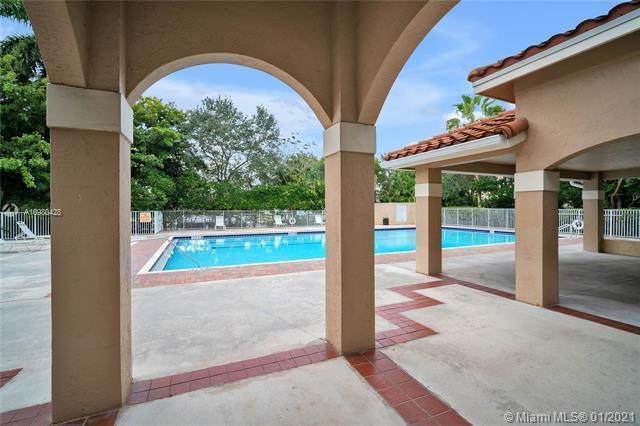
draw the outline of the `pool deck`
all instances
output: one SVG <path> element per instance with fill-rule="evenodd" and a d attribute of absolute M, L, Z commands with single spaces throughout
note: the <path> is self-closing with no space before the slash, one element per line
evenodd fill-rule
<path fill-rule="evenodd" d="M 640 411 L 640 366 L 640 328 L 627 323 L 640 313 L 638 291 L 639 262 L 634 258 L 581 252 L 580 240 L 562 240 L 560 250 L 562 306 L 580 301 L 584 310 L 600 310 L 597 316 L 566 308 L 542 309 L 514 301 L 510 282 L 513 258 L 513 244 L 444 250 L 444 269 L 449 277 L 428 277 L 414 272 L 413 253 L 376 256 L 376 327 L 379 350 L 362 356 L 337 357 L 324 341 L 324 272 L 321 265 L 306 263 L 310 270 L 289 273 L 282 263 L 259 276 L 134 288 L 132 294 L 134 390 L 126 407 L 106 414 L 103 420 L 135 425 L 176 423 L 261 424 L 443 424 L 501 424 L 505 411 Z M 13 374 L 0 384 L 0 423 L 24 421 L 33 425 L 50 417 L 50 314 L 49 251 L 0 256 L 3 278 L 0 287 L 0 372 Z M 139 266 L 152 251 L 151 240 L 133 243 L 132 250 Z M 620 312 L 627 320 L 613 321 Z"/>
<path fill-rule="evenodd" d="M 172 271 L 146 272 L 152 258 L 157 255 L 166 242 L 164 237 L 158 238 L 146 238 L 133 242 L 131 251 L 132 265 L 132 284 L 133 288 L 182 284 L 232 279 L 295 273 L 324 269 L 325 263 L 323 259 L 235 266 Z M 443 258 L 457 257 L 478 254 L 513 252 L 515 243 L 502 243 L 478 246 L 451 248 L 443 249 Z M 382 264 L 415 261 L 415 251 L 397 253 L 379 254 L 375 256 L 375 264 Z M 559 239 L 559 245 L 580 245 L 583 241 L 579 238 Z M 175 236 L 185 236 L 193 234 L 182 233 Z"/>

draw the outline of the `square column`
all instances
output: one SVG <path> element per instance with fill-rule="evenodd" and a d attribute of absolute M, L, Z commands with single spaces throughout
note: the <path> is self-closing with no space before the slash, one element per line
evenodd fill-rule
<path fill-rule="evenodd" d="M 441 218 L 442 196 L 441 170 L 423 167 L 416 167 L 415 173 L 416 179 L 415 193 L 416 199 L 416 272 L 428 275 L 434 275 L 442 272 L 442 241 Z"/>
<path fill-rule="evenodd" d="M 603 207 L 604 194 L 602 181 L 598 173 L 594 173 L 592 180 L 584 181 L 582 194 L 583 204 L 583 219 L 584 223 L 583 230 L 583 250 L 593 252 L 602 252 L 602 247 L 604 230 Z"/>
<path fill-rule="evenodd" d="M 326 337 L 339 353 L 350 353 L 375 348 L 375 301 L 374 256 L 374 155 L 376 147 L 374 126 L 340 121 L 324 131 L 326 225 Z"/>
<path fill-rule="evenodd" d="M 557 304 L 559 296 L 558 251 L 558 209 L 559 173 L 542 170 L 515 174 L 516 240 L 516 300 L 540 306 L 548 306 Z"/>
<path fill-rule="evenodd" d="M 102 411 L 123 405 L 131 384 L 130 249 L 130 147 L 133 129 L 131 108 L 119 93 L 53 85 L 49 85 L 47 91 L 47 124 L 51 129 L 51 209 L 61 209 L 63 215 L 51 217 L 52 345 L 52 389 L 53 419 L 55 423 Z"/>

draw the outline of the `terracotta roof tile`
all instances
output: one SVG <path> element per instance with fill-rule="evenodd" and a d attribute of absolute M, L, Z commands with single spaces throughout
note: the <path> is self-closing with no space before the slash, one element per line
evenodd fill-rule
<path fill-rule="evenodd" d="M 640 8 L 640 0 L 633 0 L 615 6 L 605 15 L 583 21 L 573 29 L 563 33 L 555 34 L 545 41 L 528 47 L 518 54 L 507 57 L 487 66 L 479 67 L 471 71 L 468 77 L 468 81 L 474 82 L 498 71 L 539 53 L 599 26 Z"/>
<path fill-rule="evenodd" d="M 503 135 L 508 138 L 515 136 L 528 128 L 528 121 L 523 117 L 516 118 L 516 114 L 515 110 L 509 110 L 492 117 L 485 118 L 465 126 L 431 138 L 392 152 L 385 155 L 384 160 L 389 161 L 441 148 L 468 142 L 499 134 Z"/>

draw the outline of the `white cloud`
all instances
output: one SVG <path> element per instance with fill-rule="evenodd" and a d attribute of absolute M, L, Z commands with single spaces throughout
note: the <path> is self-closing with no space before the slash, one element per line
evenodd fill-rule
<path fill-rule="evenodd" d="M 415 66 L 414 71 L 436 73 L 444 73 L 456 68 L 460 59 L 467 58 L 482 47 L 476 36 L 481 29 L 475 25 L 469 26 L 459 22 L 454 25 L 448 26 L 437 26 L 431 31 L 436 35 L 443 39 L 442 43 L 448 47 L 445 52 L 430 56 L 426 60 Z M 483 27 L 481 31 L 486 32 Z"/>
<path fill-rule="evenodd" d="M 444 98 L 445 94 L 441 88 L 433 84 L 429 81 L 416 78 L 409 78 L 405 77 L 397 79 L 389 94 L 384 104 L 377 124 L 381 126 L 400 126 L 423 123 L 434 119 L 434 113 L 438 112 L 437 105 Z"/>
<path fill-rule="evenodd" d="M 383 107 L 378 124 L 385 126 L 425 125 L 435 130 L 444 126 L 443 116 L 450 118 L 448 114 L 443 114 L 443 109 L 450 109 L 450 100 L 459 98 L 460 94 L 471 92 L 471 88 L 465 77 L 468 70 L 460 62 L 482 47 L 476 36 L 479 27 L 474 24 L 467 24 L 463 22 L 436 26 L 422 43 L 425 47 L 434 42 L 446 47 L 442 52 L 426 54 L 421 45 L 414 54 L 419 56 L 419 61 L 411 60 L 399 75 Z"/>
<path fill-rule="evenodd" d="M 189 109 L 198 105 L 204 97 L 214 97 L 221 96 L 231 98 L 240 111 L 246 114 L 251 114 L 255 112 L 257 106 L 263 106 L 276 117 L 283 135 L 287 136 L 293 133 L 299 134 L 307 142 L 312 142 L 308 138 L 316 139 L 322 128 L 314 113 L 302 98 L 293 91 L 250 89 L 239 87 L 207 84 L 200 82 L 190 82 L 173 77 L 165 77 L 149 88 L 143 95 L 148 96 L 154 96 L 164 100 L 173 102 L 182 109 Z"/>

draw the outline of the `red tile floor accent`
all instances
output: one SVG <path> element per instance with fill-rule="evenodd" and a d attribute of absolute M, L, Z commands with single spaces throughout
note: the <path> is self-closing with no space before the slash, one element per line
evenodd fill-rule
<path fill-rule="evenodd" d="M 434 395 L 421 384 L 402 369 L 378 349 L 366 352 L 346 356 L 346 359 L 352 366 L 403 418 L 407 424 L 414 425 L 469 425 L 469 423 L 453 409 L 440 399 Z"/>
<path fill-rule="evenodd" d="M 0 388 L 13 379 L 22 369 L 23 368 L 19 368 L 17 369 L 9 370 L 0 372 Z"/>
<path fill-rule="evenodd" d="M 338 355 L 328 342 L 260 357 L 169 376 L 133 383 L 127 404 L 132 405 L 196 390 L 289 369 L 334 358 Z M 347 360 L 353 367 L 409 424 L 424 425 L 465 425 L 470 424 L 447 404 L 431 393 L 410 375 L 377 349 L 370 351 L 346 356 Z M 402 313 L 411 310 L 439 305 L 440 301 L 420 294 L 415 291 L 455 284 L 514 300 L 512 293 L 440 275 L 438 281 L 396 287 L 389 289 L 412 300 L 409 301 L 376 307 L 376 313 L 396 325 L 397 329 L 376 333 L 376 348 L 382 348 L 437 334 L 435 331 L 405 317 Z M 32 425 L 49 424 L 51 420 L 51 403 L 0 414 L 0 424 L 28 424 Z M 549 309 L 640 335 L 639 327 L 558 306 Z M 118 411 L 114 411 L 74 421 L 73 424 L 113 424 Z"/>
<path fill-rule="evenodd" d="M 548 309 L 557 312 L 594 322 L 620 330 L 640 335 L 640 326 L 637 326 L 606 318 L 565 307 L 558 305 L 546 308 Z"/>
<path fill-rule="evenodd" d="M 29 425 L 34 426 L 47 425 L 51 424 L 51 403 L 38 405 L 2 413 L 0 415 L 0 424 L 5 425 Z"/>
<path fill-rule="evenodd" d="M 298 366 L 320 362 L 337 357 L 338 355 L 329 343 L 322 343 L 251 359 L 220 365 L 185 373 L 137 382 L 133 382 L 127 404 L 132 405 L 173 396 L 207 387 L 218 386 L 228 383 L 298 367 Z"/>
<path fill-rule="evenodd" d="M 401 312 L 438 305 L 443 302 L 427 297 L 415 292 L 415 290 L 430 288 L 443 285 L 441 281 L 427 283 L 401 286 L 389 289 L 412 300 L 410 301 L 397 303 L 381 306 L 376 308 L 376 314 L 384 318 L 400 328 L 382 332 L 379 332 L 375 334 L 377 348 L 383 348 L 396 344 L 406 342 L 436 334 L 437 333 L 433 330 L 405 317 Z"/>

